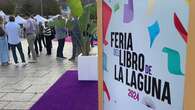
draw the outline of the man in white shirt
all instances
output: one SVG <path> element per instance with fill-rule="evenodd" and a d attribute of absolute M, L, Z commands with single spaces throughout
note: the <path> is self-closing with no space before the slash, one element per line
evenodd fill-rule
<path fill-rule="evenodd" d="M 10 16 L 9 18 L 9 22 L 5 25 L 5 30 L 8 36 L 8 42 L 11 48 L 11 50 L 13 55 L 14 61 L 17 67 L 19 62 L 18 61 L 18 60 L 16 52 L 16 47 L 18 50 L 22 61 L 22 65 L 25 66 L 26 64 L 25 57 L 23 51 L 21 42 L 20 37 L 20 26 L 16 23 L 15 22 L 15 18 L 14 16 Z"/>

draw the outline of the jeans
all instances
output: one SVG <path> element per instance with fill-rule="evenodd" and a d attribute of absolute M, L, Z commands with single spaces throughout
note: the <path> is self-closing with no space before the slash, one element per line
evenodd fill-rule
<path fill-rule="evenodd" d="M 51 36 L 45 36 L 46 40 L 46 45 L 47 55 L 51 55 L 52 51 L 51 53 L 52 45 L 52 40 Z"/>
<path fill-rule="evenodd" d="M 24 64 L 25 60 L 25 59 L 22 47 L 22 44 L 20 43 L 18 44 L 10 44 L 11 50 L 13 55 L 14 61 L 17 65 L 18 61 L 18 59 L 16 53 L 16 47 L 18 49 L 21 59 Z"/>
<path fill-rule="evenodd" d="M 0 37 L 0 61 L 2 64 L 7 63 L 8 63 L 9 57 L 8 46 L 7 37 Z"/>
<path fill-rule="evenodd" d="M 35 53 L 34 44 L 36 38 L 36 34 L 27 34 L 27 40 L 29 47 L 30 51 L 32 54 L 32 56 L 33 60 L 37 60 L 36 51 Z"/>
<path fill-rule="evenodd" d="M 63 51 L 65 43 L 65 38 L 61 39 L 58 39 L 58 44 L 57 53 L 57 57 L 65 57 L 63 55 Z"/>
<path fill-rule="evenodd" d="M 42 48 L 43 48 L 44 45 L 44 48 L 45 46 L 46 48 L 46 43 L 44 35 L 39 35 L 38 39 L 39 47 L 39 51 L 42 52 Z M 41 43 L 43 42 L 43 47 Z"/>
<path fill-rule="evenodd" d="M 38 43 L 38 36 L 37 36 L 34 43 L 35 47 L 35 51 L 37 55 L 39 54 Z"/>
<path fill-rule="evenodd" d="M 73 48 L 72 53 L 72 58 L 74 58 L 78 56 L 80 54 L 81 50 L 81 42 L 79 41 L 80 35 L 81 34 L 77 32 L 73 32 L 72 35 L 72 44 Z"/>

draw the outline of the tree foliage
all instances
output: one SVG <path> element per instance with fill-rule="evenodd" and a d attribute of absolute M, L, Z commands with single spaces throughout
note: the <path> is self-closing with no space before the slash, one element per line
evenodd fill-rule
<path fill-rule="evenodd" d="M 31 0 L 28 0 L 24 2 L 20 10 L 19 9 L 19 14 L 24 14 L 29 13 L 33 14 L 31 13 L 36 13 L 35 10 L 34 5 L 33 5 Z"/>
<path fill-rule="evenodd" d="M 81 32 L 81 35 L 79 41 L 81 47 L 81 51 L 83 55 L 89 55 L 90 47 L 90 39 L 91 35 L 95 34 L 97 29 L 97 7 L 96 2 L 92 2 L 92 3 L 85 5 L 84 6 L 84 2 L 82 8 L 83 8 L 83 12 L 82 13 L 79 17 L 79 28 Z M 77 9 L 78 5 L 77 7 L 78 4 L 74 4 L 70 1 L 67 1 L 70 8 L 71 9 L 71 13 L 77 13 Z M 66 25 L 68 29 L 72 30 L 74 24 L 73 23 L 72 21 L 71 23 L 71 19 L 70 19 L 67 24 L 68 25 Z M 76 17 L 79 15 L 77 14 L 72 14 L 72 16 Z"/>
<path fill-rule="evenodd" d="M 44 15 L 55 15 L 60 13 L 60 6 L 56 0 L 43 0 L 43 9 Z"/>
<path fill-rule="evenodd" d="M 41 0 L 0 0 L 0 10 L 2 10 L 7 14 L 17 14 L 24 15 L 25 13 L 34 14 L 41 14 Z M 59 3 L 55 0 L 42 0 L 43 10 L 43 15 L 46 16 L 51 15 L 55 15 L 60 13 L 60 7 Z"/>
<path fill-rule="evenodd" d="M 23 3 L 21 7 L 20 14 L 26 13 L 27 12 L 31 14 L 41 14 L 41 0 L 27 0 L 23 1 Z M 57 1 L 55 0 L 42 0 L 43 10 L 43 15 L 46 16 L 51 15 L 55 15 L 60 13 L 60 7 Z"/>
<path fill-rule="evenodd" d="M 2 10 L 7 14 L 14 14 L 15 12 L 15 3 L 11 0 L 0 0 L 0 10 Z"/>

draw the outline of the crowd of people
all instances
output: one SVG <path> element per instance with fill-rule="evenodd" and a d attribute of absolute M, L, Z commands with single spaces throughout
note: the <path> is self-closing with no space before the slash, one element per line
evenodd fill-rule
<path fill-rule="evenodd" d="M 58 16 L 58 17 L 53 24 L 55 25 L 49 25 L 49 22 L 39 22 L 31 16 L 28 14 L 25 15 L 26 23 L 22 26 L 20 25 L 15 22 L 15 18 L 16 17 L 12 16 L 9 17 L 9 21 L 5 23 L 3 17 L 0 17 L 0 59 L 1 65 L 6 66 L 10 64 L 10 59 L 9 50 L 10 52 L 11 50 L 14 61 L 14 63 L 17 67 L 19 65 L 18 56 L 16 50 L 18 51 L 21 59 L 21 63 L 23 66 L 27 65 L 27 62 L 25 58 L 26 58 L 24 53 L 21 40 L 22 36 L 26 36 L 25 37 L 28 43 L 28 56 L 29 58 L 28 63 L 36 63 L 38 62 L 37 58 L 43 50 L 43 48 L 46 48 L 46 55 L 49 56 L 52 54 L 52 39 L 56 38 L 58 42 L 58 45 L 56 54 L 56 58 L 62 60 L 67 58 L 63 56 L 63 52 L 65 44 L 65 37 L 71 34 L 72 38 L 72 43 L 73 47 L 72 56 L 69 60 L 73 61 L 77 56 L 79 51 L 81 50 L 79 44 L 79 40 L 78 42 L 81 33 L 79 30 L 78 19 L 76 19 L 72 20 L 73 24 L 74 22 L 73 29 L 68 31 L 65 26 L 66 22 L 66 21 L 62 16 Z"/>

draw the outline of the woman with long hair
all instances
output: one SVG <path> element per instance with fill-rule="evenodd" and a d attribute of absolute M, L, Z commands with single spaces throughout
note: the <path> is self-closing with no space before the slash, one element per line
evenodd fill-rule
<path fill-rule="evenodd" d="M 2 17 L 0 15 L 0 62 L 2 66 L 6 66 L 9 65 L 8 60 L 9 62 L 9 57 L 8 46 L 7 37 L 6 33 L 4 29 L 4 22 Z"/>

